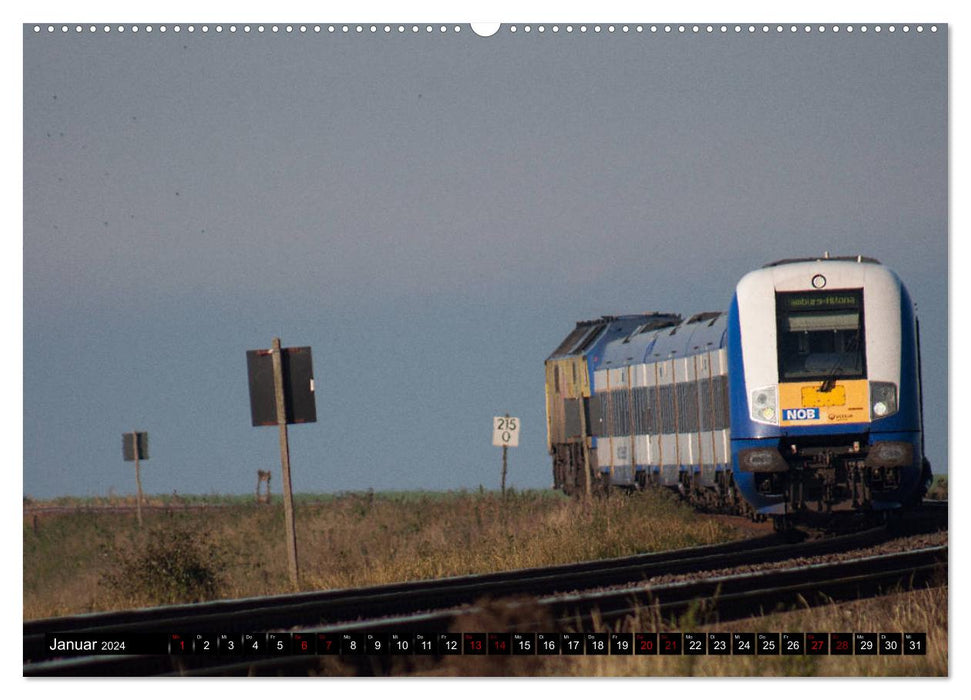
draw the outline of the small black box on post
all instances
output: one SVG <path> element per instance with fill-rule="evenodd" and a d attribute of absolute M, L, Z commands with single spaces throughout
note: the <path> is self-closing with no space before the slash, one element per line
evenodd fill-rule
<path fill-rule="evenodd" d="M 287 424 L 292 424 L 316 422 L 316 412 L 311 347 L 298 347 L 296 348 L 284 348 L 281 356 L 283 373 L 284 397 Z M 246 352 L 248 372 L 252 422 L 252 426 L 264 426 L 277 425 L 274 380 L 271 350 L 252 350 Z"/>
<path fill-rule="evenodd" d="M 123 433 L 123 457 L 125 461 L 145 460 L 149 458 L 148 447 L 148 436 L 147 432 L 138 432 L 136 433 Z M 136 443 L 135 436 L 137 436 L 137 444 Z M 137 454 L 135 452 L 137 446 Z"/>

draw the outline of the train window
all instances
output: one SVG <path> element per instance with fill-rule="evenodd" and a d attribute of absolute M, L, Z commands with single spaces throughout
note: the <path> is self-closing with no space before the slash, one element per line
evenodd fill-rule
<path fill-rule="evenodd" d="M 815 332 L 838 331 L 844 330 L 855 331 L 859 328 L 859 312 L 841 312 L 806 314 L 790 313 L 788 320 L 788 331 L 793 332 Z"/>
<path fill-rule="evenodd" d="M 605 324 L 600 324 L 593 327 L 579 345 L 574 349 L 573 354 L 582 354 L 593 344 L 594 340 L 598 337 L 605 326 Z"/>
<path fill-rule="evenodd" d="M 675 326 L 681 322 L 681 315 L 672 314 L 661 316 L 651 320 L 637 328 L 631 336 L 637 335 L 670 327 Z"/>
<path fill-rule="evenodd" d="M 863 318 L 862 290 L 841 290 L 822 292 L 779 293 L 776 297 L 779 374 L 780 381 L 809 381 L 865 378 L 866 374 L 865 363 L 865 338 Z"/>
<path fill-rule="evenodd" d="M 588 331 L 588 326 L 578 322 L 577 326 L 556 349 L 550 356 L 555 357 L 565 354 L 569 354 L 570 351 Z"/>

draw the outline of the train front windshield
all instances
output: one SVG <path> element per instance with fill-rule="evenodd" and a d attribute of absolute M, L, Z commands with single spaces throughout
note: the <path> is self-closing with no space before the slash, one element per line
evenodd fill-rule
<path fill-rule="evenodd" d="M 841 379 L 860 379 L 866 377 L 862 290 L 842 290 L 821 292 L 776 293 L 779 381 L 833 381 Z"/>

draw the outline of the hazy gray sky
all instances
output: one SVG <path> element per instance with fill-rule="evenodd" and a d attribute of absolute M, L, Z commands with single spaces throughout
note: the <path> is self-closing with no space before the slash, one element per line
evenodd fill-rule
<path fill-rule="evenodd" d="M 918 305 L 923 339 L 928 455 L 939 472 L 947 460 L 947 26 L 919 32 L 792 32 L 688 33 L 601 31 L 509 31 L 481 39 L 468 30 L 379 32 L 232 32 L 197 31 L 77 32 L 24 32 L 24 494 L 36 497 L 133 492 L 132 466 L 121 459 L 121 432 L 148 430 L 152 455 L 141 474 L 147 493 L 250 492 L 258 469 L 272 468 L 279 489 L 277 433 L 250 425 L 245 353 L 281 336 L 284 346 L 313 346 L 319 422 L 290 429 L 295 490 L 496 488 L 501 451 L 491 446 L 491 416 L 507 412 L 522 418 L 521 446 L 510 451 L 510 483 L 517 487 L 548 487 L 552 468 L 545 452 L 543 361 L 580 318 L 652 310 L 690 313 L 727 309 L 735 284 L 744 273 L 776 258 L 832 253 L 875 256 L 900 274 Z"/>

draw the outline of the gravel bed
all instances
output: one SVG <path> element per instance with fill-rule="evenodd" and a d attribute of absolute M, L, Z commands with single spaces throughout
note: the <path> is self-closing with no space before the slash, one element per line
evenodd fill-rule
<path fill-rule="evenodd" d="M 635 584 L 649 586 L 685 581 L 694 581 L 731 575 L 782 569 L 814 564 L 833 563 L 869 556 L 901 552 L 947 544 L 949 534 L 945 531 L 935 533 L 914 535 L 894 539 L 874 546 L 837 553 L 807 557 L 800 557 L 774 562 L 719 569 L 688 574 L 665 575 L 648 578 Z M 619 590 L 625 586 L 610 587 Z"/>

